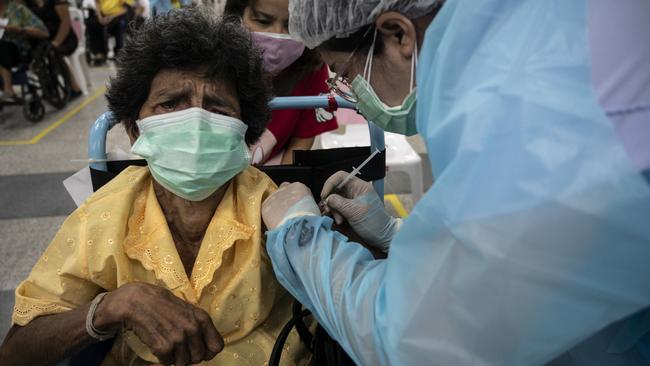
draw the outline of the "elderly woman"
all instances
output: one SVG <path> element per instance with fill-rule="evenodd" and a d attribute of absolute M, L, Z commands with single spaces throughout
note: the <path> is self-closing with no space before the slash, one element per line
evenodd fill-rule
<path fill-rule="evenodd" d="M 129 40 L 119 58 L 117 76 L 111 80 L 108 96 L 110 110 L 122 121 L 132 141 L 134 151 L 147 159 L 148 167 L 130 167 L 86 201 L 65 223 L 24 282 L 17 287 L 13 325 L 0 350 L 0 365 L 40 365 L 56 363 L 103 339 L 116 338 L 102 365 L 191 364 L 264 364 L 281 328 L 290 317 L 291 298 L 277 284 L 263 246 L 261 202 L 277 188 L 269 178 L 251 166 L 247 145 L 259 137 L 270 114 L 267 108 L 269 90 L 262 77 L 261 57 L 252 48 L 249 36 L 239 23 L 218 21 L 206 8 L 187 8 L 150 20 Z M 282 361 L 303 364 L 306 354 L 294 335 Z"/>

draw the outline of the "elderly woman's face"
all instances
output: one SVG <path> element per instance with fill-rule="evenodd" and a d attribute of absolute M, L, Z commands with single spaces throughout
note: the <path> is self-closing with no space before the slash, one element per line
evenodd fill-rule
<path fill-rule="evenodd" d="M 161 70 L 152 81 L 148 97 L 140 110 L 139 120 L 150 116 L 174 112 L 194 107 L 198 107 L 214 113 L 221 114 L 241 119 L 241 113 L 239 99 L 234 85 L 224 82 L 217 82 L 205 80 L 200 73 L 194 72 L 171 70 Z"/>

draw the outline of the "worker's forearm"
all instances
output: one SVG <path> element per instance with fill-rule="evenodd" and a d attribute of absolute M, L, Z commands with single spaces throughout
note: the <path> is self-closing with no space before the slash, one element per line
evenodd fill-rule
<path fill-rule="evenodd" d="M 39 317 L 24 326 L 14 326 L 7 335 L 4 342 L 0 348 L 0 366 L 41 365 L 52 365 L 78 352 L 96 341 L 88 335 L 85 329 L 85 319 L 89 308 L 89 304 L 82 307 L 63 313 Z"/>

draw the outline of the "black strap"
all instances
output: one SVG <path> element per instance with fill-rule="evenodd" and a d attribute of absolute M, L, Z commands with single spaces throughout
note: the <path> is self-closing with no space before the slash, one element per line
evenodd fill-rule
<path fill-rule="evenodd" d="M 293 314 L 293 318 L 295 321 L 295 326 L 301 340 L 311 353 L 313 350 L 313 337 L 311 333 L 307 327 L 304 321 L 305 316 L 303 316 L 304 312 L 302 308 L 302 304 L 295 300 L 292 309 Z"/>
<path fill-rule="evenodd" d="M 301 304 L 296 300 L 293 305 L 293 316 L 281 331 L 275 344 L 268 364 L 270 366 L 278 366 L 280 363 L 281 354 L 289 334 L 294 327 L 295 327 L 302 341 L 312 353 L 313 355 L 311 364 L 315 366 L 354 366 L 355 364 L 339 344 L 333 339 L 329 335 L 320 325 L 317 325 L 316 330 L 313 336 L 304 323 L 304 318 L 312 314 L 307 310 L 303 310 Z"/>
<path fill-rule="evenodd" d="M 643 170 L 642 174 L 648 183 L 649 185 L 650 183 L 650 169 L 648 169 L 644 171 Z"/>
<path fill-rule="evenodd" d="M 282 329 L 279 334 L 270 356 L 268 366 L 279 366 L 282 353 L 285 344 L 288 337 L 296 322 L 296 318 L 302 318 L 311 314 L 308 310 L 303 310 L 297 317 L 293 316 L 289 321 Z"/>
<path fill-rule="evenodd" d="M 340 345 L 327 333 L 321 325 L 317 326 L 314 338 L 314 349 L 312 361 L 312 366 L 353 366 L 355 365 L 354 361 L 350 358 Z"/>

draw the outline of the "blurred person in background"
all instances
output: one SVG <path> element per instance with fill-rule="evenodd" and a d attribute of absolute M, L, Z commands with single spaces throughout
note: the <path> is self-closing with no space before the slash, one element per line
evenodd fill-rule
<path fill-rule="evenodd" d="M 78 43 L 77 37 L 71 26 L 71 20 L 69 10 L 69 5 L 67 0 L 25 0 L 28 6 L 43 22 L 49 32 L 49 39 L 53 46 L 64 56 L 69 56 L 77 49 Z M 70 97 L 75 98 L 81 95 L 80 87 L 66 63 L 66 66 L 70 82 L 71 92 Z"/>
<path fill-rule="evenodd" d="M 174 9 L 178 9 L 188 5 L 192 4 L 192 0 L 150 0 L 150 12 L 152 16 L 162 15 Z"/>
<path fill-rule="evenodd" d="M 137 29 L 144 21 L 150 17 L 150 0 L 136 0 L 134 4 L 133 11 L 133 18 L 132 20 L 136 22 L 135 28 Z"/>
<path fill-rule="evenodd" d="M 252 32 L 254 44 L 263 51 L 265 69 L 272 81 L 275 96 L 313 96 L 328 93 L 329 89 L 326 82 L 329 77 L 329 69 L 321 60 L 318 52 L 304 48 L 303 44 L 290 38 L 288 28 L 289 13 L 288 8 L 288 0 L 263 1 L 259 0 L 228 0 L 225 5 L 225 15 L 235 15 L 241 17 L 245 26 Z M 259 142 L 250 147 L 254 164 L 293 164 L 293 150 L 310 150 L 317 135 L 338 128 L 335 115 L 323 109 L 311 110 L 283 110 L 273 111 L 273 115 Z"/>
<path fill-rule="evenodd" d="M 2 78 L 3 86 L 1 99 L 7 102 L 16 102 L 16 95 L 12 86 L 12 78 L 11 69 L 30 60 L 32 47 L 30 41 L 32 40 L 45 39 L 49 38 L 49 32 L 41 20 L 27 7 L 13 0 L 0 0 L 0 17 L 8 20 L 7 24 L 3 26 L 4 33 L 0 41 L 0 77 Z"/>
<path fill-rule="evenodd" d="M 90 50 L 94 57 L 96 63 L 101 64 L 106 61 L 108 53 L 108 38 L 113 37 L 115 41 L 113 52 L 116 58 L 124 43 L 124 38 L 129 18 L 129 13 L 135 4 L 134 0 L 95 0 L 95 11 L 90 16 L 86 23 L 89 38 Z"/>

